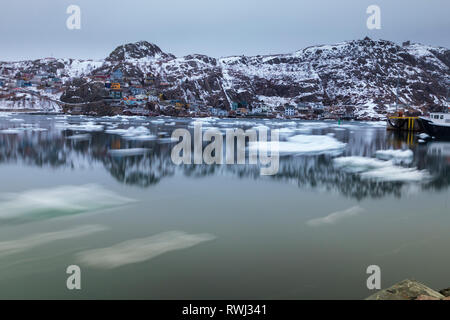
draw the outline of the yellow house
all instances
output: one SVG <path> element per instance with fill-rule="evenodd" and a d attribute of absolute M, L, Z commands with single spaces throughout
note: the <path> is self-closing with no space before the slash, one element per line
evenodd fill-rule
<path fill-rule="evenodd" d="M 120 83 L 111 83 L 111 89 L 120 89 L 121 88 Z"/>
<path fill-rule="evenodd" d="M 246 108 L 238 108 L 237 111 L 237 113 L 241 114 L 246 115 L 248 112 Z"/>

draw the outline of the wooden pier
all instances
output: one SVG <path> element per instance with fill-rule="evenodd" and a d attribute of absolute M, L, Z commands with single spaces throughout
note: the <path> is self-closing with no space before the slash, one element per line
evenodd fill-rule
<path fill-rule="evenodd" d="M 390 130 L 397 130 L 402 131 L 415 132 L 422 131 L 422 127 L 419 121 L 419 117 L 409 116 L 390 116 L 387 120 L 387 129 Z"/>

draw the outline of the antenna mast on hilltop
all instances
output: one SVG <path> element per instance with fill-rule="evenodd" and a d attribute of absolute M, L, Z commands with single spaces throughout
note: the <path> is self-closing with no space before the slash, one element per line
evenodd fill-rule
<path fill-rule="evenodd" d="M 399 71 L 397 74 L 396 94 L 396 111 L 398 110 L 399 98 L 399 81 L 400 77 L 399 76 Z"/>
<path fill-rule="evenodd" d="M 446 98 L 447 112 L 450 112 L 449 97 L 449 92 L 450 80 L 449 78 L 446 82 Z"/>

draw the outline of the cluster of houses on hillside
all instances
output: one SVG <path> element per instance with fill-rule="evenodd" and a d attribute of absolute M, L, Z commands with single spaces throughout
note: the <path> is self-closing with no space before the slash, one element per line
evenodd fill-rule
<path fill-rule="evenodd" d="M 156 115 L 161 114 L 183 116 L 249 117 L 274 118 L 330 119 L 354 119 L 354 106 L 325 107 L 322 103 L 317 102 L 303 103 L 288 103 L 274 107 L 268 105 L 262 102 L 253 102 L 239 101 L 231 102 L 228 110 L 207 105 L 201 101 L 186 101 L 179 99 L 167 99 L 163 92 L 172 85 L 168 82 L 162 81 L 149 72 L 143 77 L 136 77 L 124 76 L 122 70 L 118 69 L 108 74 L 104 73 L 92 75 L 84 78 L 90 82 L 100 82 L 105 92 L 103 99 L 104 105 L 112 107 L 122 107 L 124 111 L 136 114 L 151 114 Z M 17 73 L 12 77 L 0 76 L 0 95 L 7 97 L 12 91 L 22 88 L 34 89 L 44 95 L 55 97 L 61 96 L 65 89 L 62 79 L 53 73 L 47 72 L 41 72 L 36 74 L 28 73 Z"/>
<path fill-rule="evenodd" d="M 13 93 L 15 90 L 23 88 L 35 88 L 46 93 L 54 95 L 61 94 L 64 90 L 63 83 L 62 79 L 50 73 L 43 72 L 38 74 L 26 73 L 17 73 L 14 77 L 10 77 L 0 76 L 0 89 L 5 93 Z"/>

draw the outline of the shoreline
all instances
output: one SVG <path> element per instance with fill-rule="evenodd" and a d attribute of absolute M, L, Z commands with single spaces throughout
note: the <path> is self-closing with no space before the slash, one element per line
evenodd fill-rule
<path fill-rule="evenodd" d="M 450 300 L 450 287 L 437 291 L 414 279 L 406 279 L 395 284 L 388 288 L 380 290 L 365 299 L 366 300 Z"/>

